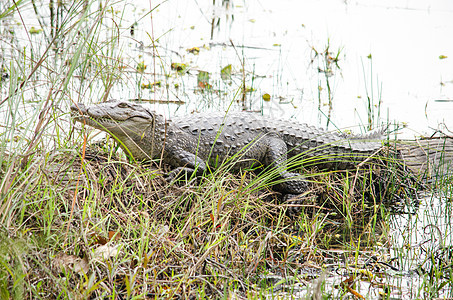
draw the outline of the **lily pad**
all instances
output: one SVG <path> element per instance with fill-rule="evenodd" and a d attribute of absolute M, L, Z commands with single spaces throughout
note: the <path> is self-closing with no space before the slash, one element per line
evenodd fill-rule
<path fill-rule="evenodd" d="M 231 80 L 232 68 L 231 64 L 230 64 L 226 66 L 221 70 L 221 79 L 225 81 L 229 81 Z"/>
<path fill-rule="evenodd" d="M 180 63 L 171 63 L 171 68 L 172 70 L 176 70 L 179 74 L 185 74 L 188 66 L 186 64 Z"/>
<path fill-rule="evenodd" d="M 195 55 L 198 55 L 200 51 L 200 48 L 198 47 L 194 47 L 192 48 L 186 49 L 186 51 Z"/>
<path fill-rule="evenodd" d="M 34 34 L 40 34 L 43 30 L 40 28 L 31 27 L 29 30 L 29 33 L 33 35 Z"/>
<path fill-rule="evenodd" d="M 148 66 L 143 63 L 145 62 L 141 62 L 136 66 L 136 70 L 140 73 L 143 73 L 147 67 Z"/>
<path fill-rule="evenodd" d="M 199 71 L 197 78 L 197 83 L 200 88 L 204 89 L 208 89 L 212 87 L 209 83 L 209 72 L 203 71 Z"/>

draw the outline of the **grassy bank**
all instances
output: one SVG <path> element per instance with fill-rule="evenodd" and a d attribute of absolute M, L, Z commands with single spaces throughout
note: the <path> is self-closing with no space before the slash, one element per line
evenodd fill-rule
<path fill-rule="evenodd" d="M 288 204 L 281 203 L 279 196 L 267 188 L 268 180 L 249 172 L 233 174 L 221 170 L 198 179 L 169 185 L 162 176 L 162 170 L 153 166 L 129 162 L 127 158 L 109 149 L 60 149 L 31 156 L 25 166 L 16 163 L 2 170 L 6 173 L 11 169 L 14 181 L 3 197 L 3 220 L 2 277 L 6 279 L 2 291 L 16 297 L 51 298 L 58 295 L 64 298 L 80 298 L 122 295 L 118 297 L 218 297 L 235 294 L 239 297 L 257 297 L 276 284 L 266 276 L 273 274 L 282 276 L 282 283 L 299 281 L 298 276 L 309 267 L 321 270 L 330 254 L 324 251 L 334 248 L 344 249 L 332 257 L 342 256 L 351 261 L 360 252 L 386 242 L 385 210 L 380 195 L 373 194 L 374 185 L 370 180 L 370 172 L 313 174 L 312 188 L 304 201 L 302 212 L 297 216 L 290 218 L 285 214 Z"/>
<path fill-rule="evenodd" d="M 126 156 L 112 139 L 99 139 L 99 132 L 73 125 L 69 115 L 69 106 L 76 102 L 97 102 L 112 98 L 116 89 L 124 89 L 150 81 L 185 95 L 184 87 L 167 84 L 171 78 L 179 78 L 181 69 L 171 71 L 171 64 L 158 55 L 159 48 L 155 46 L 154 71 L 147 73 L 139 55 L 132 59 L 125 59 L 122 52 L 124 33 L 132 30 L 120 12 L 105 3 L 85 1 L 50 8 L 52 29 L 44 27 L 42 32 L 16 28 L 26 25 L 24 21 L 14 24 L 10 17 L 28 9 L 40 20 L 40 7 L 34 8 L 34 2 L 23 1 L 3 6 L 0 18 L 6 24 L 2 29 L 1 67 L 2 71 L 0 109 L 0 293 L 2 298 L 23 299 L 137 299 L 160 298 L 181 299 L 192 298 L 261 299 L 280 293 L 288 297 L 297 292 L 307 296 L 350 297 L 363 281 L 387 293 L 398 288 L 381 281 L 382 269 L 390 269 L 394 265 L 387 257 L 391 246 L 389 236 L 389 212 L 396 209 L 416 211 L 418 201 L 412 201 L 422 188 L 387 152 L 356 169 L 342 172 L 325 172 L 312 168 L 298 168 L 310 182 L 310 190 L 304 195 L 300 213 L 292 217 L 286 212 L 293 205 L 282 201 L 282 196 L 272 190 L 273 172 L 256 173 L 250 170 L 231 173 L 227 164 L 201 177 L 170 183 L 164 178 L 169 168 L 156 162 L 139 163 Z M 435 265 L 420 287 L 419 295 L 434 294 L 451 283 L 444 265 Z M 236 94 L 230 96 L 233 103 L 237 97 L 247 97 L 244 70 Z M 201 86 L 196 92 L 206 98 L 215 97 L 217 92 Z"/>

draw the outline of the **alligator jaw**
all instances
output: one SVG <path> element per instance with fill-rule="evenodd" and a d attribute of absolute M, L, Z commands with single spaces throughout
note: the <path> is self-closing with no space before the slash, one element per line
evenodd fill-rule
<path fill-rule="evenodd" d="M 91 126 L 92 125 L 91 123 L 95 121 L 88 115 L 87 109 L 84 104 L 80 103 L 76 103 L 70 107 L 71 113 L 71 115 L 75 121 L 82 123 L 86 123 Z"/>
<path fill-rule="evenodd" d="M 157 141 L 154 138 L 154 129 L 156 122 L 160 122 L 159 128 L 164 126 L 163 118 L 142 106 L 127 102 L 106 102 L 88 106 L 79 103 L 71 106 L 71 114 L 76 122 L 82 123 L 106 132 L 113 136 L 116 140 L 120 142 L 120 146 L 128 153 L 138 160 L 147 160 L 153 158 L 162 152 L 163 142 L 166 136 L 162 135 Z"/>
<path fill-rule="evenodd" d="M 107 115 L 102 116 L 90 114 L 88 109 L 83 103 L 78 103 L 70 107 L 72 116 L 74 121 L 91 126 L 98 129 L 103 130 L 107 130 L 113 126 L 118 126 L 116 125 L 124 120 L 115 120 Z"/>
<path fill-rule="evenodd" d="M 116 128 L 123 129 L 129 127 L 148 127 L 153 122 L 154 116 L 147 110 L 143 107 L 135 104 L 124 102 L 107 102 L 91 106 L 86 106 L 80 102 L 71 106 L 71 114 L 74 120 L 78 122 L 83 123 L 101 130 L 113 130 Z M 118 125 L 121 123 L 126 123 L 131 121 L 131 125 Z"/>
<path fill-rule="evenodd" d="M 71 105 L 70 109 L 71 111 L 71 115 L 75 116 L 76 117 L 82 116 L 87 114 L 87 110 L 84 104 L 80 103 L 75 103 L 77 104 Z"/>

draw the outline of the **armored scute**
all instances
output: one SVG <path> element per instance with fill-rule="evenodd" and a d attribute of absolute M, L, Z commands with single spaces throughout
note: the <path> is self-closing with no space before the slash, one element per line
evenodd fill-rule
<path fill-rule="evenodd" d="M 283 192 L 289 194 L 299 194 L 305 191 L 306 184 L 299 174 L 288 171 L 289 165 L 314 164 L 326 167 L 347 167 L 364 160 L 382 147 L 381 135 L 377 133 L 361 136 L 349 136 L 336 132 L 328 132 L 311 126 L 290 121 L 269 119 L 260 115 L 246 112 L 228 113 L 195 114 L 170 120 L 140 105 L 124 102 L 108 102 L 86 107 L 82 103 L 71 107 L 75 120 L 107 132 L 117 139 L 123 149 L 137 160 L 161 159 L 176 168 L 176 171 L 195 172 L 201 175 L 209 166 L 213 167 L 227 161 L 233 164 L 233 169 L 246 168 L 257 165 L 275 168 L 283 182 L 277 186 Z"/>

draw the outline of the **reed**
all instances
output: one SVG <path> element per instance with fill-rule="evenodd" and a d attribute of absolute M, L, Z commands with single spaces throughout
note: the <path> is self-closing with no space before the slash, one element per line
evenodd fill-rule
<path fill-rule="evenodd" d="M 389 223 L 398 221 L 390 213 L 396 209 L 413 213 L 422 205 L 439 207 L 436 217 L 421 215 L 432 224 L 442 218 L 450 225 L 450 202 L 439 204 L 437 197 L 415 201 L 423 188 L 419 181 L 401 168 L 401 163 L 390 155 L 381 154 L 371 158 L 357 168 L 346 171 L 326 171 L 316 166 L 322 161 L 344 159 L 340 157 L 318 157 L 308 160 L 302 156 L 289 160 L 287 168 L 300 173 L 300 178 L 309 181 L 310 189 L 304 195 L 299 214 L 289 217 L 287 212 L 294 203 L 281 201 L 283 196 L 271 189 L 280 182 L 277 169 L 231 171 L 231 162 L 242 159 L 241 153 L 199 177 L 182 178 L 174 182 L 165 181 L 169 166 L 157 167 L 160 162 L 140 163 L 127 156 L 110 137 L 99 142 L 99 133 L 88 129 L 80 130 L 70 122 L 69 105 L 82 100 L 102 101 L 118 89 L 132 86 L 140 88 L 140 80 L 147 80 L 161 71 L 168 76 L 170 63 L 158 55 L 158 46 L 153 39 L 155 72 L 137 70 L 138 60 L 126 60 L 123 52 L 125 33 L 130 31 L 129 21 L 120 13 L 115 12 L 110 2 L 78 1 L 44 9 L 53 10 L 52 25 L 41 33 L 18 30 L 10 33 L 1 45 L 1 71 L 9 75 L 0 82 L 0 296 L 5 299 L 92 298 L 234 298 L 247 299 L 301 296 L 345 298 L 368 282 L 379 284 L 378 276 L 385 278 L 383 291 L 395 291 L 404 284 L 388 270 L 396 264 L 400 270 L 419 272 L 420 281 L 412 286 L 418 298 L 451 295 L 450 248 L 445 245 L 426 247 L 425 241 L 449 240 L 451 236 L 439 238 L 439 231 L 431 225 L 423 233 L 430 236 L 420 241 L 411 235 L 420 229 L 401 225 L 404 242 L 398 247 L 391 246 Z M 17 1 L 1 5 L 0 21 L 32 8 L 41 23 L 46 24 L 42 8 L 33 1 Z M 450 178 L 438 176 L 436 181 L 441 198 L 451 198 Z M 248 96 L 244 88 L 246 83 L 245 58 L 241 57 L 243 69 L 233 99 Z M 331 54 L 329 46 L 322 54 L 326 68 L 334 68 L 342 49 Z M 179 77 L 179 95 L 186 95 L 191 85 Z M 421 263 L 413 262 L 414 250 L 427 258 Z M 217 94 L 212 90 L 202 90 L 208 102 Z M 329 103 L 333 101 L 333 92 L 327 87 Z M 391 252 L 398 264 L 386 259 Z M 42 34 L 45 39 L 39 39 L 33 34 Z M 414 214 L 407 213 L 407 218 L 416 218 Z M 114 5 L 130 6 L 120 1 Z M 326 85 L 331 83 L 325 72 Z"/>

